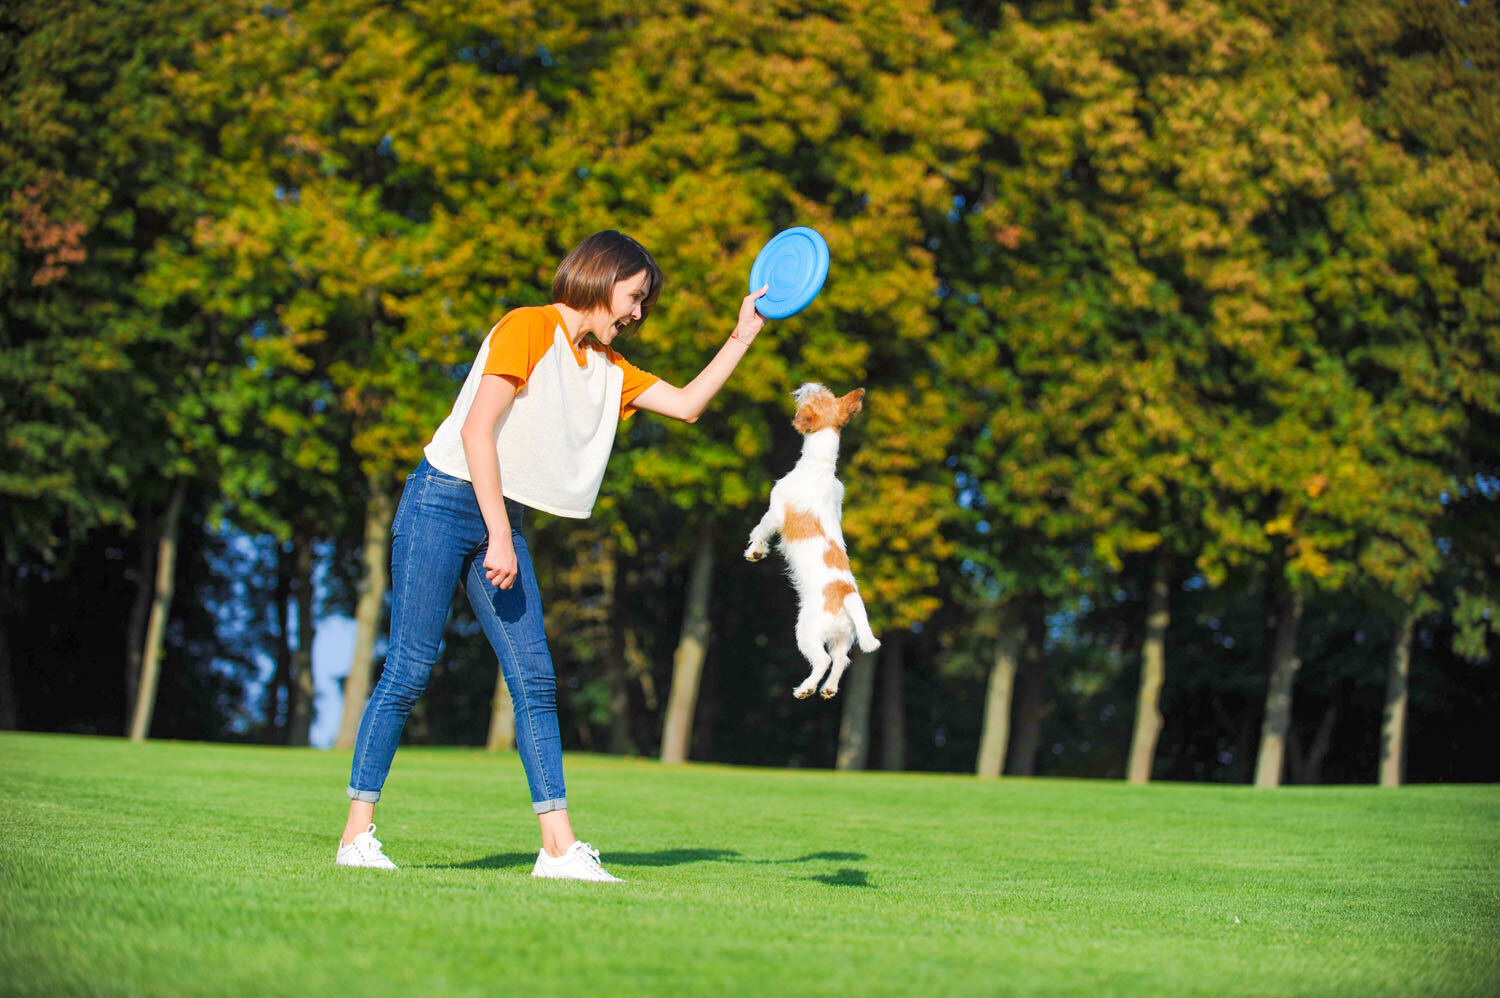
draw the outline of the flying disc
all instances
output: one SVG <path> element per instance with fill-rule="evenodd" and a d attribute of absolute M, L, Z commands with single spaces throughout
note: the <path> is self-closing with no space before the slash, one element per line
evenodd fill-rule
<path fill-rule="evenodd" d="M 825 282 L 829 268 L 829 251 L 826 242 L 818 232 L 808 227 L 799 226 L 786 229 L 773 236 L 761 250 L 750 270 L 749 287 L 752 292 L 768 285 L 768 291 L 755 302 L 759 313 L 768 319 L 782 319 L 798 313 L 815 299 Z"/>

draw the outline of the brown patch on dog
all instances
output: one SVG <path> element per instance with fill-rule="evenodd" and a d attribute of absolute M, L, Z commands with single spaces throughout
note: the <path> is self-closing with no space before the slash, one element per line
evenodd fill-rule
<path fill-rule="evenodd" d="M 813 513 L 787 505 L 785 511 L 782 532 L 783 538 L 788 542 L 792 542 L 825 536 L 824 530 Z"/>
<path fill-rule="evenodd" d="M 812 394 L 800 403 L 793 421 L 794 428 L 806 435 L 830 428 L 837 430 L 840 425 L 840 411 L 838 402 L 830 392 L 825 389 Z"/>
<path fill-rule="evenodd" d="M 828 583 L 823 590 L 825 602 L 824 608 L 826 613 L 832 615 L 838 613 L 842 607 L 844 601 L 847 596 L 857 591 L 855 586 L 845 581 L 840 580 Z"/>
<path fill-rule="evenodd" d="M 825 565 L 837 569 L 845 571 L 850 571 L 850 564 L 843 550 L 839 548 L 837 544 L 830 539 L 823 558 Z"/>

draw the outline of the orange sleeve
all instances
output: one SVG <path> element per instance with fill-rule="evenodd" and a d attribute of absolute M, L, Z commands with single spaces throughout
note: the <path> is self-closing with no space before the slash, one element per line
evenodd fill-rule
<path fill-rule="evenodd" d="M 617 352 L 606 346 L 605 351 L 611 363 L 620 368 L 624 376 L 622 390 L 620 415 L 622 419 L 629 418 L 636 410 L 632 403 L 642 393 L 660 380 L 660 378 L 633 365 Z"/>
<path fill-rule="evenodd" d="M 501 375 L 513 381 L 519 391 L 541 358 L 553 344 L 556 324 L 548 309 L 540 307 L 523 307 L 512 310 L 503 317 L 490 334 L 489 350 L 483 370 L 484 374 Z"/>

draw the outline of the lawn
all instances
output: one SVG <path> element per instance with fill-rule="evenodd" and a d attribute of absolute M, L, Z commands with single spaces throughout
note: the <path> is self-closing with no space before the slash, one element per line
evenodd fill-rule
<path fill-rule="evenodd" d="M 401 750 L 378 812 L 379 836 L 402 869 L 394 874 L 335 868 L 332 855 L 344 819 L 348 753 L 6 733 L 0 736 L 0 994 L 136 993 L 177 994 L 675 993 L 720 994 L 1500 994 L 1500 786 L 1333 787 L 1259 791 L 1246 787 L 1010 779 L 987 783 L 960 776 L 751 769 L 568 755 L 573 824 L 625 885 L 537 881 L 529 876 L 538 840 L 518 759 L 468 750 Z"/>

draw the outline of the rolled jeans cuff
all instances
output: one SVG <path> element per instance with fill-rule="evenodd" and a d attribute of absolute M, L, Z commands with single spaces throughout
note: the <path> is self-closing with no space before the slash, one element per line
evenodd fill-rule
<path fill-rule="evenodd" d="M 379 801 L 381 794 L 379 790 L 372 791 L 358 790 L 351 786 L 346 791 L 347 796 L 353 800 L 370 803 L 375 803 Z"/>
<path fill-rule="evenodd" d="M 567 799 L 564 797 L 538 802 L 533 802 L 533 809 L 535 814 L 540 814 L 558 810 L 563 810 L 567 809 Z"/>

